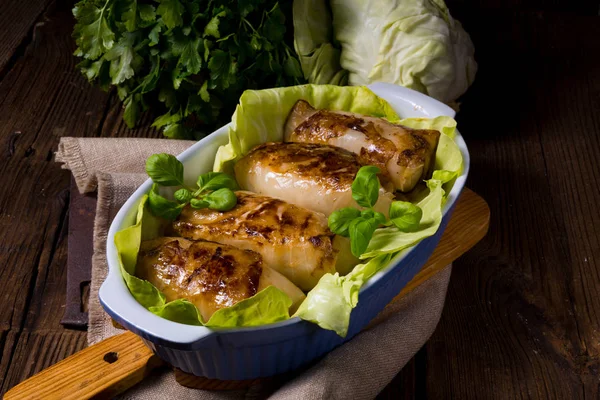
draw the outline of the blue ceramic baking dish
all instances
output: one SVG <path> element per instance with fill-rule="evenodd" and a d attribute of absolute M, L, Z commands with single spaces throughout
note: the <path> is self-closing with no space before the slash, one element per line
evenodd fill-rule
<path fill-rule="evenodd" d="M 133 224 L 138 202 L 151 186 L 150 180 L 144 183 L 123 206 L 112 223 L 107 240 L 107 255 L 109 273 L 99 292 L 100 300 L 105 310 L 114 320 L 141 337 L 152 350 L 168 363 L 188 373 L 209 378 L 225 380 L 242 380 L 270 376 L 291 371 L 311 362 L 349 340 L 368 324 L 402 289 L 424 265 L 439 241 L 465 183 L 469 168 L 469 153 L 462 137 L 457 133 L 456 141 L 462 152 L 464 160 L 464 169 L 448 196 L 443 212 L 443 219 L 438 232 L 392 260 L 386 268 L 373 276 L 360 292 L 358 305 L 352 312 L 348 334 L 344 339 L 311 323 L 295 318 L 273 324 L 258 327 L 230 329 L 216 329 L 180 324 L 160 318 L 144 308 L 132 297 L 120 274 L 114 239 L 115 232 Z M 401 117 L 419 117 L 454 116 L 454 111 L 445 105 L 423 94 L 395 85 L 378 83 L 368 86 L 372 91 L 389 102 Z M 226 125 L 178 156 L 185 166 L 185 172 L 192 181 L 200 174 L 211 170 L 217 149 L 228 142 Z"/>

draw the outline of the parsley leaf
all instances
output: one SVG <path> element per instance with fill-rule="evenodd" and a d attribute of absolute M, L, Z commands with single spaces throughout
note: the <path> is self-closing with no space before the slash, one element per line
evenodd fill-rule
<path fill-rule="evenodd" d="M 215 38 L 219 39 L 221 36 L 219 32 L 219 26 L 220 18 L 225 16 L 226 15 L 226 11 L 222 11 L 214 16 L 213 17 L 204 28 L 204 32 L 203 37 L 211 36 Z"/>
<path fill-rule="evenodd" d="M 133 32 L 137 28 L 137 24 L 138 14 L 137 15 L 138 7 L 137 0 L 124 0 L 125 11 L 122 13 L 121 19 L 125 26 L 128 32 Z"/>
<path fill-rule="evenodd" d="M 186 68 L 189 73 L 194 74 L 199 72 L 202 64 L 202 60 L 200 55 L 199 50 L 201 39 L 197 38 L 196 40 L 190 41 L 186 44 L 180 57 L 179 64 Z"/>
<path fill-rule="evenodd" d="M 140 111 L 139 96 L 141 96 L 137 94 L 127 98 L 124 103 L 125 107 L 123 118 L 129 128 L 133 128 L 135 125 L 135 123 L 139 117 Z"/>
<path fill-rule="evenodd" d="M 105 54 L 105 59 L 110 62 L 110 69 L 109 69 L 113 84 L 119 84 L 130 78 L 134 75 L 134 70 L 131 65 L 135 55 L 133 47 L 133 44 L 135 40 L 135 35 L 131 33 L 126 33 L 112 49 Z"/>
<path fill-rule="evenodd" d="M 172 29 L 179 26 L 183 25 L 183 16 L 184 10 L 182 4 L 177 0 L 160 0 L 160 3 L 156 11 L 157 14 L 161 16 L 167 28 Z"/>
<path fill-rule="evenodd" d="M 83 58 L 77 67 L 88 80 L 106 90 L 114 85 L 125 109 L 123 116 L 128 126 L 133 127 L 139 119 L 142 112 L 150 108 L 157 117 L 153 125 L 161 129 L 166 137 L 196 139 L 228 122 L 244 90 L 303 84 L 305 80 L 294 49 L 292 30 L 292 3 L 275 0 L 241 0 L 237 2 L 218 0 L 203 3 L 187 0 L 158 0 L 151 2 L 140 0 L 80 0 L 73 10 L 76 20 L 73 36 L 77 45 L 76 56 Z"/>
<path fill-rule="evenodd" d="M 138 7 L 139 15 L 142 20 L 146 22 L 151 22 L 155 20 L 156 18 L 156 12 L 155 8 L 151 5 L 147 4 L 139 4 Z"/>
<path fill-rule="evenodd" d="M 74 28 L 74 34 L 78 48 L 75 54 L 91 60 L 95 60 L 113 47 L 115 35 L 109 26 L 107 20 L 107 10 L 113 0 L 107 0 L 101 9 L 92 2 L 84 2 L 80 3 L 74 8 L 73 13 L 78 21 Z"/>

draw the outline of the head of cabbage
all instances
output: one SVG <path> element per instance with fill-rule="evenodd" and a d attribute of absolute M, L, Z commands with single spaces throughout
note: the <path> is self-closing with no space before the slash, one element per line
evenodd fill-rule
<path fill-rule="evenodd" d="M 477 67 L 474 57 L 474 45 L 459 22 L 452 18 L 443 0 L 294 0 L 293 13 L 295 49 L 298 54 L 305 77 L 311 84 L 364 85 L 375 82 L 384 82 L 397 84 L 419 91 L 448 104 L 453 104 L 468 88 L 474 80 Z"/>

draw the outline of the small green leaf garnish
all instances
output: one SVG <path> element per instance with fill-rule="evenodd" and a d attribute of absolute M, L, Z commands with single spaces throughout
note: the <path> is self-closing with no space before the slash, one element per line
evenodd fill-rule
<path fill-rule="evenodd" d="M 337 210 L 330 215 L 328 219 L 328 225 L 331 231 L 336 234 L 341 236 L 348 237 L 350 233 L 348 232 L 350 223 L 361 215 L 361 211 L 351 207 L 347 207 Z"/>
<path fill-rule="evenodd" d="M 380 224 L 375 218 L 368 219 L 360 217 L 351 222 L 349 226 L 349 230 L 351 245 L 351 251 L 354 256 L 358 257 L 365 252 L 372 237 L 374 232 Z"/>
<path fill-rule="evenodd" d="M 184 172 L 182 163 L 175 157 L 169 154 L 162 153 L 150 156 L 146 163 L 146 170 L 154 183 L 149 194 L 149 203 L 152 214 L 170 220 L 176 219 L 187 204 L 196 209 L 208 208 L 219 211 L 228 211 L 237 205 L 237 198 L 234 191 L 238 189 L 237 182 L 230 176 L 221 172 L 210 172 L 199 176 L 197 180 L 197 188 L 187 187 L 183 181 Z M 173 195 L 176 201 L 169 200 L 159 194 L 158 186 L 181 186 Z"/>
<path fill-rule="evenodd" d="M 231 189 L 227 188 L 221 188 L 212 192 L 203 198 L 208 203 L 208 207 L 215 210 L 222 211 L 226 211 L 234 207 L 237 202 L 237 198 L 235 194 Z"/>
<path fill-rule="evenodd" d="M 381 225 L 389 226 L 393 225 L 403 232 L 411 232 L 418 229 L 423 212 L 419 207 L 409 202 L 395 201 L 391 203 L 389 212 L 390 220 L 383 214 L 373 209 L 378 199 L 380 184 L 377 175 L 380 171 L 376 166 L 363 166 L 358 172 L 352 184 L 352 196 L 359 206 L 366 207 L 361 210 L 352 207 L 348 207 L 337 210 L 328 217 L 328 228 L 335 234 L 350 238 L 351 251 L 354 256 L 359 257 L 365 252 L 376 229 Z"/>
<path fill-rule="evenodd" d="M 380 169 L 374 166 L 362 166 L 358 172 L 352 184 L 352 196 L 356 203 L 363 207 L 372 207 L 376 204 L 378 197 L 380 184 L 377 175 L 380 171 Z"/>
<path fill-rule="evenodd" d="M 237 182 L 229 175 L 219 172 L 211 172 L 204 174 L 200 175 L 197 181 L 198 186 L 201 191 L 208 191 L 215 190 L 221 188 L 227 188 L 233 191 L 239 189 Z"/>
<path fill-rule="evenodd" d="M 158 184 L 154 183 L 149 193 L 148 201 L 151 210 L 154 215 L 170 220 L 173 220 L 177 218 L 181 212 L 185 204 L 181 204 L 174 201 L 169 200 L 162 196 L 158 192 Z"/>
<path fill-rule="evenodd" d="M 154 154 L 147 159 L 146 164 L 146 172 L 154 182 L 163 186 L 183 186 L 183 165 L 177 158 L 172 155 L 164 153 L 159 154 Z"/>
<path fill-rule="evenodd" d="M 191 199 L 190 203 L 191 207 L 195 209 L 199 209 L 208 208 L 209 204 L 207 201 L 198 199 Z"/>
<path fill-rule="evenodd" d="M 360 214 L 362 218 L 367 219 L 373 219 L 379 223 L 380 224 L 385 224 L 387 219 L 384 214 L 381 213 L 373 210 L 374 209 L 366 209 L 360 212 Z"/>
<path fill-rule="evenodd" d="M 189 202 L 192 198 L 192 194 L 189 190 L 185 188 L 181 188 L 174 193 L 174 196 L 177 201 L 181 203 L 185 203 Z"/>

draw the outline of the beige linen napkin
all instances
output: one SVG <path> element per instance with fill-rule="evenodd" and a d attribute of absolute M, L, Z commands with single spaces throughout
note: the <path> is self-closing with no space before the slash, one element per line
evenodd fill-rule
<path fill-rule="evenodd" d="M 387 306 L 366 329 L 349 342 L 333 351 L 313 366 L 300 372 L 290 380 L 270 388 L 258 385 L 242 391 L 214 392 L 186 388 L 177 384 L 171 371 L 165 370 L 126 392 L 122 397 L 126 399 L 252 399 L 268 397 L 274 399 L 373 399 L 393 378 L 424 344 L 434 331 L 442 312 L 451 270 L 449 266 L 398 301 Z M 88 343 L 93 344 L 123 331 L 113 327 L 109 317 L 103 310 L 98 299 L 98 290 L 104 279 L 108 269 L 105 254 L 107 233 L 110 223 L 122 205 L 133 192 L 147 177 L 144 171 L 146 157 L 159 152 L 178 154 L 189 147 L 194 142 L 177 140 L 74 138 L 61 138 L 55 160 L 64 163 L 63 167 L 72 171 L 78 187 L 82 193 L 98 190 L 98 199 L 94 231 L 94 251 L 92 263 L 92 277 L 89 310 Z"/>

